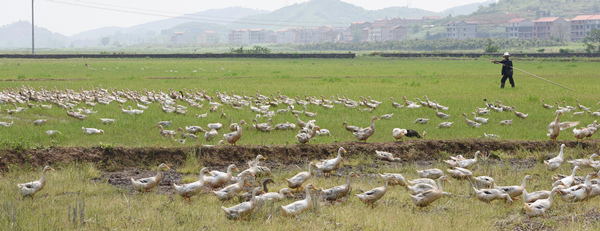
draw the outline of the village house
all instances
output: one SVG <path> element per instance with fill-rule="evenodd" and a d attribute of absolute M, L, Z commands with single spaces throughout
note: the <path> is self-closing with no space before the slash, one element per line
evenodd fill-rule
<path fill-rule="evenodd" d="M 458 39 L 477 38 L 477 22 L 471 21 L 460 21 L 456 22 L 451 22 L 447 23 L 446 30 L 446 37 L 449 38 Z"/>

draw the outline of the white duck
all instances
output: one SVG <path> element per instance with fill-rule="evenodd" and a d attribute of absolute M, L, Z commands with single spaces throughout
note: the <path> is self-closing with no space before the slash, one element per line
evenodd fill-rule
<path fill-rule="evenodd" d="M 387 152 L 383 151 L 380 151 L 376 150 L 376 157 L 379 159 L 391 162 L 400 162 L 401 160 L 401 158 L 395 158 L 392 153 Z"/>
<path fill-rule="evenodd" d="M 394 128 L 392 132 L 392 136 L 394 137 L 396 141 L 399 139 L 401 139 L 403 142 L 403 137 L 408 133 L 407 129 Z"/>
<path fill-rule="evenodd" d="M 50 136 L 53 136 L 57 134 L 62 134 L 60 131 L 56 130 L 48 130 L 44 132 Z"/>
<path fill-rule="evenodd" d="M 398 183 L 397 181 L 390 176 L 382 176 L 382 177 L 384 181 L 384 186 L 382 187 L 375 188 L 373 189 L 360 194 L 356 194 L 356 195 L 359 199 L 365 203 L 370 204 L 372 205 L 372 209 L 374 209 L 374 203 L 383 197 L 386 193 L 388 189 L 388 185 L 389 181 L 394 181 L 392 182 Z"/>
<path fill-rule="evenodd" d="M 409 195 L 413 200 L 416 206 L 423 207 L 427 206 L 431 203 L 441 198 L 444 194 L 441 183 L 442 180 L 446 181 L 450 183 L 451 183 L 449 179 L 445 176 L 443 176 L 437 179 L 437 188 L 433 189 L 420 193 L 416 195 Z"/>
<path fill-rule="evenodd" d="M 590 135 L 590 131 L 589 128 L 585 127 L 581 127 L 580 129 L 575 128 L 573 129 L 573 133 L 577 141 L 581 140 L 582 143 L 584 141 L 582 140 Z"/>
<path fill-rule="evenodd" d="M 524 203 L 526 214 L 528 217 L 532 217 L 544 215 L 546 210 L 551 207 L 553 199 L 553 194 L 555 194 L 562 186 L 560 187 L 555 187 L 551 192 L 548 198 L 546 199 L 539 199 L 532 203 Z"/>
<path fill-rule="evenodd" d="M 358 131 L 353 133 L 359 141 L 364 141 L 366 142 L 368 138 L 372 136 L 375 132 L 375 128 L 374 121 L 376 120 L 380 120 L 375 116 L 372 117 L 372 122 L 370 127 L 364 128 Z"/>
<path fill-rule="evenodd" d="M 242 191 L 245 185 L 248 186 L 250 185 L 245 182 L 245 179 L 246 175 L 254 176 L 251 173 L 247 172 L 242 172 L 242 174 L 237 183 L 228 186 L 218 191 L 213 191 L 213 192 L 217 197 L 219 200 L 224 201 L 231 199 L 237 195 L 238 193 Z"/>
<path fill-rule="evenodd" d="M 476 113 L 474 112 L 473 112 L 470 114 L 474 116 L 474 120 L 477 122 L 481 123 L 482 124 L 486 124 L 489 119 L 490 118 L 477 117 Z"/>
<path fill-rule="evenodd" d="M 437 179 L 442 176 L 444 175 L 443 171 L 439 169 L 435 168 L 431 169 L 421 170 L 417 170 L 418 173 L 421 178 L 424 178 Z"/>
<path fill-rule="evenodd" d="M 277 192 L 269 192 L 261 195 L 257 197 L 257 200 L 262 201 L 279 201 L 283 200 L 286 196 L 286 195 L 290 195 L 292 197 L 294 196 L 291 192 L 289 188 L 284 188 Z"/>
<path fill-rule="evenodd" d="M 452 126 L 453 122 L 444 122 L 440 123 L 437 127 L 438 128 L 450 128 Z"/>
<path fill-rule="evenodd" d="M 551 191 L 544 190 L 528 193 L 525 188 L 523 191 L 523 198 L 525 203 L 532 203 L 540 199 L 547 199 L 550 195 Z"/>
<path fill-rule="evenodd" d="M 346 184 L 338 186 L 333 187 L 328 189 L 320 189 L 321 193 L 325 200 L 329 201 L 333 204 L 334 201 L 337 201 L 347 195 L 351 188 L 350 185 L 350 181 L 351 177 L 354 177 L 358 178 L 358 174 L 357 176 L 354 172 L 350 172 L 352 173 L 349 173 L 347 179 Z"/>
<path fill-rule="evenodd" d="M 308 184 L 305 190 L 306 194 L 306 198 L 304 200 L 300 200 L 292 203 L 285 206 L 281 205 L 280 208 L 281 212 L 283 216 L 295 216 L 311 208 L 312 204 L 310 192 L 309 190 L 312 189 L 316 190 L 318 189 L 311 184 Z"/>
<path fill-rule="evenodd" d="M 173 184 L 174 189 L 177 194 L 187 199 L 191 200 L 190 198 L 200 192 L 202 188 L 204 185 L 204 181 L 203 177 L 204 173 L 209 173 L 208 168 L 204 167 L 206 168 L 201 169 L 199 176 L 199 180 L 198 181 L 186 184 L 178 185 L 174 183 Z"/>
<path fill-rule="evenodd" d="M 435 111 L 436 109 L 436 116 L 437 116 L 442 119 L 446 119 L 450 118 L 450 115 L 440 112 L 439 111 L 436 107 Z"/>
<path fill-rule="evenodd" d="M 19 191 L 22 196 L 26 197 L 28 196 L 32 198 L 33 201 L 33 195 L 43 189 L 46 183 L 46 177 L 45 175 L 48 170 L 55 171 L 54 169 L 49 166 L 45 166 L 42 171 L 42 176 L 40 180 L 26 183 L 18 184 L 17 183 L 17 187 L 19 187 Z"/>
<path fill-rule="evenodd" d="M 564 189 L 560 189 L 561 198 L 566 201 L 582 201 L 587 199 L 591 191 L 591 187 L 592 185 L 591 181 L 592 177 L 597 178 L 599 178 L 598 177 L 597 173 L 591 173 L 586 176 L 584 184 L 581 184 L 577 185 Z"/>
<path fill-rule="evenodd" d="M 103 124 L 107 124 L 116 122 L 115 121 L 115 119 L 105 118 L 100 118 L 100 119 L 102 123 Z"/>
<path fill-rule="evenodd" d="M 477 157 L 479 155 L 484 155 L 479 151 L 478 150 L 475 154 L 473 159 L 455 160 L 444 160 L 444 162 L 445 162 L 452 167 L 470 168 L 475 164 L 476 164 L 478 160 Z"/>
<path fill-rule="evenodd" d="M 492 177 L 486 176 L 479 176 L 477 177 L 471 177 L 471 180 L 473 180 L 478 188 L 491 188 L 494 186 L 495 186 L 494 180 Z"/>
<path fill-rule="evenodd" d="M 593 160 L 593 158 L 599 156 L 595 153 L 588 158 L 590 159 L 576 159 L 568 161 L 567 162 L 574 166 L 579 166 L 579 168 L 592 167 L 591 165 L 596 163 L 597 162 Z"/>
<path fill-rule="evenodd" d="M 481 124 L 477 122 L 473 121 L 469 119 L 468 118 L 466 114 L 467 113 L 463 113 L 460 115 L 465 117 L 465 121 L 468 126 L 473 127 L 479 128 Z"/>
<path fill-rule="evenodd" d="M 209 131 L 205 131 L 205 133 L 204 137 L 206 141 L 213 141 L 216 136 L 217 138 L 218 134 L 218 133 L 216 129 L 210 129 Z"/>
<path fill-rule="evenodd" d="M 219 123 L 210 123 L 206 125 L 208 126 L 207 127 L 210 129 L 221 130 L 219 129 L 223 128 L 223 124 Z"/>
<path fill-rule="evenodd" d="M 385 173 L 381 174 L 378 174 L 382 177 L 385 178 L 389 176 L 390 177 L 396 181 L 390 182 L 392 186 L 399 185 L 405 187 L 408 185 L 408 184 L 406 180 L 403 176 L 402 174 L 394 173 Z"/>
<path fill-rule="evenodd" d="M 310 162 L 308 166 L 308 171 L 302 172 L 301 172 L 290 178 L 286 180 L 290 189 L 295 189 L 299 190 L 303 188 L 302 185 L 305 182 L 311 177 L 311 166 L 315 166 L 314 162 Z"/>
<path fill-rule="evenodd" d="M 162 175 L 161 170 L 164 169 L 171 169 L 165 164 L 163 163 L 158 166 L 157 173 L 157 175 L 153 177 L 144 178 L 136 180 L 132 179 L 131 177 L 131 182 L 134 189 L 140 192 L 149 192 L 149 190 L 153 188 L 159 184 L 162 178 Z"/>
<path fill-rule="evenodd" d="M 266 158 L 261 155 L 257 155 L 254 160 L 248 162 L 249 168 L 243 171 L 239 174 L 238 173 L 237 179 L 241 178 L 242 177 L 242 173 L 246 172 L 251 173 L 252 176 L 255 176 L 260 173 L 260 168 L 258 165 L 260 161 L 261 160 L 265 160 Z M 261 172 L 261 175 L 269 175 L 267 174 L 262 174 Z"/>
<path fill-rule="evenodd" d="M 470 179 L 473 177 L 473 173 L 469 170 L 464 168 L 458 167 L 454 167 L 454 169 L 448 169 L 446 170 L 453 178 L 461 180 Z"/>
<path fill-rule="evenodd" d="M 563 185 L 567 187 L 570 187 L 573 183 L 575 179 L 576 170 L 577 171 L 581 171 L 581 170 L 578 165 L 573 168 L 572 174 L 569 176 L 568 176 L 556 181 L 553 183 L 553 187 L 557 187 L 559 185 Z"/>
<path fill-rule="evenodd" d="M 239 171 L 235 164 L 230 164 L 227 169 L 226 172 L 223 172 L 214 170 L 209 172 L 212 176 L 204 177 L 204 182 L 206 185 L 211 187 L 212 189 L 217 188 L 222 186 L 231 180 L 232 176 L 232 171 L 234 170 Z"/>
<path fill-rule="evenodd" d="M 562 130 L 576 126 L 580 123 L 579 121 L 571 122 L 564 122 L 560 123 L 560 120 L 559 116 L 564 114 L 560 111 L 555 114 L 557 114 L 555 120 L 548 125 L 548 132 L 550 132 L 546 135 L 552 139 L 552 140 L 556 141 L 556 139 L 559 135 Z"/>
<path fill-rule="evenodd" d="M 253 191 L 252 194 L 252 198 L 250 201 L 244 202 L 234 206 L 227 208 L 223 206 L 221 206 L 222 210 L 227 214 L 228 219 L 236 219 L 243 218 L 254 210 L 257 204 L 256 193 L 260 191 L 261 191 L 260 187 L 256 187 Z"/>
<path fill-rule="evenodd" d="M 104 131 L 102 129 L 92 128 L 88 128 L 82 127 L 83 133 L 87 135 L 96 134 L 104 134 Z"/>
<path fill-rule="evenodd" d="M 343 159 L 341 155 L 343 153 L 341 152 L 346 153 L 346 150 L 342 147 L 341 146 L 338 150 L 336 158 L 325 160 L 318 162 L 315 166 L 318 170 L 323 172 L 326 175 L 331 175 L 331 172 L 337 170 L 340 166 L 343 161 Z"/>
<path fill-rule="evenodd" d="M 560 167 L 560 166 L 564 161 L 564 149 L 566 145 L 561 143 L 559 155 L 549 160 L 545 160 L 544 163 L 546 166 L 548 170 L 553 171 Z"/>
<path fill-rule="evenodd" d="M 503 193 L 501 190 L 495 189 L 482 189 L 480 190 L 474 187 L 473 188 L 473 189 L 475 193 L 475 197 L 480 201 L 489 203 L 490 202 L 497 199 L 503 199 L 506 201 L 504 202 L 509 201 L 512 203 L 513 201 L 511 197 L 507 194 Z"/>
<path fill-rule="evenodd" d="M 519 186 L 496 186 L 495 188 L 502 191 L 504 193 L 509 194 L 511 198 L 515 198 L 521 195 L 526 186 L 526 181 L 528 180 L 535 181 L 530 175 L 526 175 L 523 179 L 522 184 Z"/>

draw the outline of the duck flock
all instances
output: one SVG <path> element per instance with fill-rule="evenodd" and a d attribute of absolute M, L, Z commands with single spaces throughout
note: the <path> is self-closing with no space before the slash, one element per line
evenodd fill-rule
<path fill-rule="evenodd" d="M 317 96 L 289 97 L 278 91 L 276 96 L 272 94 L 265 96 L 258 91 L 254 94 L 247 96 L 242 90 L 242 95 L 237 95 L 233 90 L 229 93 L 217 91 L 212 95 L 198 89 L 177 91 L 170 89 L 166 92 L 159 91 L 134 91 L 127 89 L 105 89 L 100 85 L 96 87 L 73 89 L 47 89 L 42 87 L 38 90 L 30 86 L 23 86 L 16 88 L 9 87 L 0 91 L 0 111 L 9 115 L 16 114 L 35 107 L 50 109 L 55 106 L 65 110 L 65 115 L 80 120 L 86 120 L 96 114 L 101 105 L 118 104 L 122 113 L 135 116 L 142 114 L 153 104 L 158 104 L 164 113 L 186 115 L 190 109 L 206 112 L 193 115 L 199 118 L 205 118 L 210 113 L 220 113 L 221 118 L 227 118 L 226 110 L 249 110 L 256 114 L 251 127 L 262 132 L 270 132 L 274 130 L 297 130 L 295 137 L 298 142 L 303 144 L 320 135 L 330 135 L 330 130 L 317 125 L 315 118 L 318 113 L 308 111 L 307 105 L 327 109 L 338 107 L 352 108 L 365 112 L 374 112 L 383 102 L 360 96 L 358 100 L 350 99 L 347 95 L 341 96 L 335 95 L 327 99 L 323 95 Z M 168 130 L 173 121 L 158 121 L 156 127 L 159 135 L 183 143 L 190 139 L 197 139 L 202 132 L 206 141 L 218 140 L 220 130 L 225 126 L 219 122 L 206 123 L 206 126 L 196 125 L 181 127 L 175 130 Z M 515 106 L 503 105 L 502 101 L 489 102 L 484 98 L 484 107 L 476 107 L 470 114 L 462 113 L 468 126 L 478 128 L 490 120 L 484 116 L 494 113 L 510 112 L 520 119 L 528 119 L 528 114 L 517 111 Z M 577 99 L 577 107 L 568 106 L 564 100 L 562 107 L 557 101 L 554 106 L 546 104 L 542 98 L 542 106 L 550 110 L 556 106 L 556 119 L 548 125 L 548 136 L 555 141 L 561 130 L 577 126 L 579 122 L 560 122 L 559 116 L 572 112 L 574 116 L 587 113 L 593 116 L 600 116 L 600 111 L 591 112 L 591 108 L 581 105 Z M 443 120 L 447 120 L 452 116 L 442 111 L 448 111 L 449 107 L 441 105 L 435 100 L 431 100 L 425 95 L 423 101 L 418 98 L 413 102 L 402 96 L 404 103 L 397 103 L 390 97 L 392 108 L 407 109 L 430 108 L 435 115 Z M 344 128 L 355 136 L 356 140 L 366 142 L 375 132 L 375 121 L 382 119 L 390 119 L 395 115 L 390 113 L 372 117 L 370 126 L 364 128 L 343 122 Z M 242 137 L 242 126 L 247 121 L 241 120 L 228 126 L 231 132 L 224 133 L 218 144 L 229 143 L 235 145 Z M 404 128 L 393 128 L 391 134 L 396 141 L 405 137 L 425 137 L 426 133 Z M 585 127 L 572 129 L 574 136 L 578 139 L 591 138 L 599 124 L 595 121 Z M 273 116 L 292 114 L 296 120 L 272 125 Z M 83 135 L 104 134 L 104 129 L 93 127 L 82 127 Z M 116 123 L 116 118 L 94 118 L 102 125 Z M 454 122 L 440 122 L 437 128 L 451 128 Z M 425 118 L 416 118 L 413 124 L 426 124 L 431 119 Z M 46 123 L 49 119 L 38 119 L 32 122 L 36 127 Z M 7 127 L 14 125 L 14 121 L 0 121 L 0 126 Z M 513 119 L 498 121 L 499 125 L 512 125 Z M 46 130 L 47 135 L 54 136 L 62 133 L 57 130 Z M 500 138 L 499 135 L 484 133 L 486 138 Z M 129 102 L 135 102 L 136 108 L 122 105 Z M 258 118 L 268 118 L 267 122 L 259 123 Z M 309 121 L 303 121 L 300 116 L 306 117 Z M 294 110 L 300 107 L 304 110 Z"/>
<path fill-rule="evenodd" d="M 308 111 L 308 105 L 329 109 L 336 107 L 354 108 L 360 111 L 371 112 L 383 103 L 368 97 L 360 97 L 358 101 L 345 96 L 334 95 L 328 99 L 323 96 L 289 97 L 278 91 L 276 95 L 264 96 L 258 91 L 251 96 L 216 91 L 214 96 L 198 90 L 138 91 L 97 87 L 58 90 L 41 87 L 39 91 L 30 86 L 22 86 L 16 89 L 8 88 L 0 91 L 0 103 L 4 108 L 4 113 L 12 115 L 34 107 L 49 109 L 55 106 L 65 109 L 65 115 L 84 121 L 94 116 L 97 105 L 119 104 L 122 114 L 141 115 L 151 104 L 158 104 L 164 113 L 187 115 L 190 108 L 202 109 L 208 106 L 208 112 L 193 115 L 202 119 L 209 113 L 220 113 L 221 117 L 227 118 L 226 110 L 250 110 L 255 113 L 253 128 L 263 132 L 270 132 L 274 130 L 299 130 L 295 137 L 300 144 L 308 143 L 316 136 L 329 134 L 329 130 L 316 125 L 317 113 Z M 289 187 L 274 193 L 258 187 L 243 195 L 244 186 L 256 178 L 271 175 L 271 170 L 258 164 L 266 158 L 260 155 L 250 163 L 249 167 L 233 178 L 232 171 L 238 168 L 231 164 L 225 172 L 202 168 L 198 182 L 173 186 L 176 193 L 186 199 L 199 194 L 203 188 L 209 188 L 218 199 L 225 201 L 241 197 L 249 200 L 231 207 L 222 207 L 228 218 L 238 218 L 247 216 L 258 206 L 266 201 L 281 201 L 294 191 L 306 190 L 306 198 L 280 207 L 281 215 L 295 216 L 310 208 L 312 198 L 309 190 L 318 190 L 320 197 L 332 203 L 349 196 L 351 178 L 359 176 L 354 173 L 348 174 L 347 184 L 324 189 L 306 182 L 312 177 L 313 168 L 327 175 L 340 168 L 345 150 L 341 147 L 336 158 L 309 164 L 308 169 L 287 180 Z M 541 216 L 552 204 L 553 196 L 557 195 L 567 201 L 584 201 L 600 194 L 600 188 L 594 178 L 598 178 L 598 173 L 591 173 L 584 179 L 575 176 L 577 170 L 584 168 L 600 169 L 600 162 L 593 160 L 594 155 L 588 159 L 568 161 L 575 166 L 571 175 L 554 175 L 555 182 L 549 190 L 529 193 L 525 190 L 526 180 L 533 180 L 531 176 L 524 176 L 522 185 L 512 186 L 497 186 L 492 178 L 487 176 L 474 176 L 470 169 L 476 163 L 481 152 L 477 152 L 471 160 L 458 155 L 446 161 L 450 168 L 445 171 L 451 178 L 469 181 L 475 198 L 485 202 L 501 199 L 512 201 L 523 194 L 527 216 Z M 380 174 L 384 186 L 354 195 L 360 200 L 374 208 L 376 202 L 386 194 L 389 185 L 401 185 L 407 189 L 416 206 L 425 207 L 446 195 L 453 195 L 442 190 L 442 182 L 451 180 L 441 169 L 427 169 L 418 172 L 421 178 L 408 181 L 399 173 Z M 172 121 L 157 121 L 157 134 L 183 143 L 188 139 L 197 139 L 200 132 L 204 132 L 204 140 L 213 141 L 225 125 L 217 122 L 201 126 L 187 126 L 174 130 L 164 129 L 171 126 Z M 521 119 L 528 119 L 528 114 L 517 111 L 515 106 L 507 106 L 497 99 L 493 104 L 484 99 L 482 108 L 476 107 L 472 113 L 462 113 L 468 126 L 477 128 L 490 121 L 485 116 L 491 113 L 510 113 Z M 561 130 L 577 126 L 580 122 L 560 122 L 560 116 L 571 112 L 575 115 L 586 113 L 596 116 L 600 114 L 578 103 L 578 107 L 561 106 L 558 102 L 553 105 L 546 105 L 542 99 L 542 106 L 550 111 L 556 106 L 556 119 L 548 125 L 548 136 L 555 141 Z M 448 119 L 452 116 L 445 113 L 449 108 L 424 96 L 425 102 L 416 97 L 415 103 L 402 96 L 404 103 L 398 103 L 390 96 L 392 107 L 409 109 L 430 108 L 440 119 Z M 371 126 L 363 128 L 342 123 L 345 129 L 353 134 L 358 141 L 365 141 L 375 133 L 375 121 L 392 118 L 394 113 L 371 117 Z M 170 168 L 161 163 L 154 178 L 131 179 L 132 188 L 145 193 L 158 185 L 162 177 L 161 170 Z M 38 181 L 17 185 L 22 195 L 32 197 L 46 185 L 45 172 L 53 169 L 48 166 L 43 169 L 42 178 Z M 242 137 L 244 120 L 229 125 L 230 132 L 223 134 L 219 144 L 228 143 L 235 145 Z M 391 134 L 396 141 L 405 137 L 425 137 L 426 133 L 408 129 L 393 128 Z M 595 121 L 586 127 L 573 129 L 574 137 L 581 139 L 592 137 L 599 124 Z M 564 161 L 563 153 L 564 145 L 560 145 L 562 150 L 558 156 L 545 162 L 549 170 L 555 171 Z M 271 118 L 280 114 L 293 114 L 296 121 L 272 125 Z M 376 155 L 380 160 L 398 162 L 401 158 L 394 157 L 392 153 L 377 151 Z M 103 129 L 82 127 L 83 133 L 89 135 L 105 133 Z M 98 124 L 118 123 L 114 118 L 98 118 Z M 441 129 L 453 127 L 453 122 L 442 122 L 437 127 Z M 430 119 L 418 117 L 413 123 L 426 124 Z M 33 122 L 35 126 L 42 126 L 48 119 L 40 119 Z M 499 121 L 498 125 L 512 125 L 512 119 Z M 62 133 L 57 130 L 46 130 L 47 135 L 56 135 Z M 128 102 L 136 102 L 137 108 L 121 106 Z M 488 138 L 499 138 L 499 135 L 483 133 Z M 258 123 L 258 118 L 270 118 L 266 123 Z M 0 126 L 10 127 L 12 122 L 0 122 Z M 310 118 L 305 122 L 300 119 L 301 115 Z"/>
<path fill-rule="evenodd" d="M 454 198 L 452 193 L 444 191 L 442 187 L 442 181 L 450 182 L 450 177 L 460 181 L 468 182 L 468 187 L 473 189 L 470 196 L 487 203 L 500 199 L 512 203 L 522 197 L 527 217 L 544 216 L 556 197 L 568 202 L 583 202 L 600 195 L 599 176 L 600 172 L 593 172 L 584 177 L 575 176 L 577 172 L 586 169 L 600 170 L 600 162 L 593 159 L 598 154 L 594 154 L 588 159 L 577 159 L 566 161 L 574 167 L 570 175 L 557 174 L 552 176 L 553 184 L 546 187 L 550 190 L 531 192 L 526 191 L 527 181 L 535 181 L 530 175 L 523 176 L 522 185 L 506 186 L 498 186 L 493 178 L 488 176 L 475 176 L 471 170 L 482 153 L 478 150 L 472 159 L 467 159 L 461 155 L 453 156 L 443 162 L 448 166 L 445 172 L 437 168 L 418 170 L 419 179 L 407 180 L 401 173 L 386 173 L 380 174 L 383 186 L 353 195 L 373 209 L 376 202 L 385 196 L 389 185 L 399 185 L 405 188 L 409 196 L 417 207 L 427 207 L 444 196 L 450 196 Z M 230 164 L 225 172 L 214 170 L 210 171 L 208 167 L 204 167 L 200 172 L 198 181 L 181 185 L 173 184 L 173 188 L 176 194 L 188 200 L 195 195 L 210 195 L 200 193 L 204 190 L 209 191 L 221 201 L 237 200 L 242 203 L 229 207 L 221 206 L 227 218 L 232 219 L 244 218 L 266 202 L 282 202 L 279 209 L 282 216 L 296 216 L 311 208 L 313 197 L 330 202 L 333 207 L 335 202 L 351 201 L 351 179 L 360 177 L 353 172 L 349 173 L 345 184 L 324 189 L 309 183 L 311 179 L 320 175 L 326 178 L 343 165 L 345 149 L 340 147 L 335 158 L 309 163 L 307 171 L 303 171 L 286 180 L 288 187 L 275 192 L 268 192 L 267 184 L 275 182 L 271 179 L 263 180 L 263 187 L 250 188 L 250 192 L 244 192 L 246 186 L 253 182 L 260 182 L 259 178 L 263 179 L 272 175 L 271 170 L 259 163 L 267 158 L 260 155 L 247 163 L 250 167 L 233 177 L 233 171 L 239 171 L 235 164 Z M 141 193 L 148 192 L 159 184 L 162 178 L 162 169 L 171 169 L 164 163 L 158 167 L 156 176 L 139 179 L 130 178 L 132 187 Z M 45 166 L 40 180 L 17 185 L 22 196 L 33 198 L 34 194 L 43 189 L 46 184 L 46 174 L 48 170 L 55 171 L 49 166 Z M 544 162 L 548 171 L 555 171 L 565 162 L 564 155 L 565 144 L 561 144 L 559 155 Z M 289 196 L 294 197 L 293 192 L 305 189 L 305 198 L 291 203 L 282 201 Z M 377 155 L 393 155 L 390 153 L 377 151 Z M 310 190 L 318 190 L 312 196 Z M 319 174 L 313 175 L 314 170 Z M 383 160 L 394 161 L 385 158 Z"/>

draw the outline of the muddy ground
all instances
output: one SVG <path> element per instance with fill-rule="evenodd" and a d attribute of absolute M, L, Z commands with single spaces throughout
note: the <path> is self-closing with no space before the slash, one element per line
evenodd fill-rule
<path fill-rule="evenodd" d="M 27 163 L 33 166 L 41 166 L 59 163 L 82 162 L 94 162 L 98 168 L 104 171 L 117 171 L 129 168 L 137 168 L 147 166 L 156 166 L 163 162 L 173 166 L 177 166 L 184 163 L 189 154 L 195 154 L 204 166 L 224 167 L 230 164 L 242 164 L 260 154 L 268 158 L 269 162 L 288 165 L 305 163 L 305 161 L 330 157 L 336 153 L 339 147 L 344 147 L 347 151 L 346 158 L 355 158 L 361 155 L 373 155 L 376 150 L 392 152 L 404 162 L 415 162 L 436 160 L 443 155 L 454 154 L 464 154 L 468 156 L 478 150 L 487 153 L 494 151 L 501 151 L 509 156 L 519 152 L 557 152 L 559 144 L 551 141 L 520 141 L 477 139 L 453 140 L 424 140 L 420 139 L 396 142 L 374 143 L 344 142 L 326 144 L 288 145 L 272 145 L 268 146 L 254 145 L 233 146 L 227 145 L 212 147 L 204 147 L 200 146 L 175 148 L 148 147 L 142 148 L 116 147 L 105 148 L 97 147 L 61 147 L 38 149 L 14 150 L 0 150 L 0 172 L 5 171 L 12 165 L 22 165 Z M 597 140 L 587 140 L 580 145 L 587 152 L 598 152 L 599 146 Z M 572 141 L 560 142 L 564 143 L 570 148 L 578 148 L 578 143 Z M 499 158 L 493 154 L 490 158 Z"/>

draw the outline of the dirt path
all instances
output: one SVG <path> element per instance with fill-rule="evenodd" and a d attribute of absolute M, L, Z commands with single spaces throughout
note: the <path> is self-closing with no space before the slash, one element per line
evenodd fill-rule
<path fill-rule="evenodd" d="M 122 147 L 106 148 L 94 147 L 90 148 L 76 147 L 65 147 L 28 150 L 3 150 L 0 156 L 0 171 L 6 171 L 10 165 L 20 165 L 28 162 L 33 166 L 41 166 L 56 163 L 83 162 L 95 162 L 100 169 L 107 171 L 114 171 L 128 168 L 144 166 L 155 166 L 162 162 L 172 165 L 182 164 L 190 153 L 195 153 L 204 166 L 225 166 L 232 163 L 240 164 L 260 154 L 275 162 L 289 164 L 299 164 L 308 159 L 320 159 L 334 155 L 339 147 L 344 147 L 348 152 L 349 159 L 360 155 L 373 154 L 375 150 L 387 151 L 393 153 L 405 161 L 427 161 L 439 158 L 442 152 L 452 154 L 468 154 L 480 150 L 485 152 L 496 151 L 502 151 L 509 155 L 522 151 L 540 151 L 557 152 L 558 144 L 551 141 L 517 141 L 478 139 L 466 139 L 464 140 L 410 140 L 402 142 L 371 143 L 345 142 L 326 144 L 292 145 L 280 145 L 264 146 L 256 145 L 234 146 L 227 145 L 207 148 L 202 146 L 173 148 L 150 147 L 144 148 L 130 148 Z M 582 148 L 589 152 L 598 152 L 598 142 L 594 140 L 589 140 L 582 143 Z M 578 147 L 575 141 L 560 142 L 572 148 Z"/>

